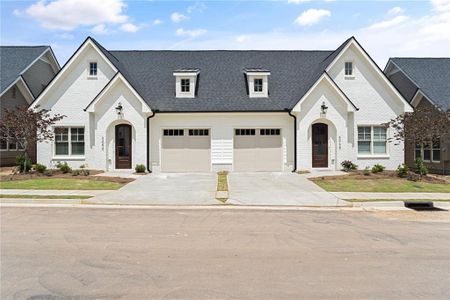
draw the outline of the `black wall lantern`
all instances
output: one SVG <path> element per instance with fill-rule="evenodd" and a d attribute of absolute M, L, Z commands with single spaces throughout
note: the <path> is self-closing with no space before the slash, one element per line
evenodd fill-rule
<path fill-rule="evenodd" d="M 321 106 L 321 114 L 325 115 L 327 112 L 328 108 L 325 104 L 325 102 L 323 102 Z"/>
<path fill-rule="evenodd" d="M 123 108 L 120 102 L 119 102 L 117 107 L 115 109 L 117 113 L 118 116 L 121 116 L 122 114 Z"/>

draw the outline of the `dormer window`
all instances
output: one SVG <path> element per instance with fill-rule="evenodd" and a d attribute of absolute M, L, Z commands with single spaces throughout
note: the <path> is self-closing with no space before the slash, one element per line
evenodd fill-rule
<path fill-rule="evenodd" d="M 350 77 L 353 76 L 353 63 L 351 62 L 345 62 L 345 76 L 346 76 Z"/>
<path fill-rule="evenodd" d="M 175 75 L 175 90 L 177 98 L 195 98 L 196 85 L 198 81 L 199 69 L 179 69 L 173 72 L 174 77 Z"/>
<path fill-rule="evenodd" d="M 263 78 L 255 78 L 254 81 L 254 92 L 258 93 L 259 92 L 263 92 Z"/>
<path fill-rule="evenodd" d="M 267 98 L 269 93 L 268 90 L 268 76 L 270 75 L 270 71 L 265 69 L 257 68 L 248 68 L 250 69 L 245 69 L 244 74 L 245 72 L 247 82 L 248 92 L 250 98 Z"/>
<path fill-rule="evenodd" d="M 189 93 L 190 91 L 190 79 L 188 78 L 182 78 L 181 81 L 181 92 L 185 93 Z"/>

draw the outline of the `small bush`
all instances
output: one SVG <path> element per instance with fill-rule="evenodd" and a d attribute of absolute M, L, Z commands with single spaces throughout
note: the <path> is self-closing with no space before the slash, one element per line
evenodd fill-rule
<path fill-rule="evenodd" d="M 71 172 L 71 168 L 70 167 L 67 163 L 68 162 L 60 163 L 62 162 L 58 162 L 57 167 L 59 169 L 64 173 L 68 173 Z"/>
<path fill-rule="evenodd" d="M 418 175 L 424 176 L 428 174 L 428 170 L 426 166 L 424 164 L 421 158 L 416 158 L 414 163 L 415 165 L 415 170 L 414 168 L 415 173 L 420 174 Z"/>
<path fill-rule="evenodd" d="M 404 165 L 406 164 L 402 164 L 400 165 L 399 165 L 396 171 L 398 177 L 399 177 L 403 178 L 407 176 L 409 170 L 408 166 Z"/>
<path fill-rule="evenodd" d="M 19 172 L 22 173 L 30 171 L 32 167 L 32 163 L 30 158 L 23 155 L 20 155 L 16 157 L 16 165 Z"/>
<path fill-rule="evenodd" d="M 384 171 L 385 168 L 386 167 L 380 164 L 375 164 L 372 168 L 372 173 L 379 173 Z"/>
<path fill-rule="evenodd" d="M 39 173 L 43 174 L 46 170 L 48 168 L 44 165 L 37 163 L 35 166 L 35 170 Z"/>
<path fill-rule="evenodd" d="M 368 176 L 370 175 L 370 167 L 367 166 L 363 171 L 363 175 Z"/>
<path fill-rule="evenodd" d="M 84 176 L 88 176 L 90 175 L 90 171 L 87 169 L 81 169 L 80 171 L 80 175 Z"/>
<path fill-rule="evenodd" d="M 47 169 L 42 173 L 46 176 L 50 176 L 48 177 L 53 176 L 53 174 L 52 170 L 48 169 Z"/>
<path fill-rule="evenodd" d="M 71 174 L 72 176 L 76 176 L 80 175 L 80 171 L 78 170 L 72 170 Z"/>
<path fill-rule="evenodd" d="M 408 172 L 407 175 L 407 180 L 417 182 L 415 181 L 420 181 L 421 179 L 421 175 L 417 174 L 413 172 Z"/>
<path fill-rule="evenodd" d="M 343 167 L 343 171 L 348 172 L 352 170 L 356 170 L 358 166 L 349 160 L 344 160 L 346 161 L 341 162 L 341 166 Z"/>
<path fill-rule="evenodd" d="M 137 164 L 135 167 L 136 174 L 137 173 L 145 173 L 146 169 L 146 167 L 142 164 Z"/>

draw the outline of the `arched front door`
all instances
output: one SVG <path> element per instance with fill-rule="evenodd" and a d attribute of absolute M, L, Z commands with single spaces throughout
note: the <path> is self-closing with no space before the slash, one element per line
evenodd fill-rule
<path fill-rule="evenodd" d="M 132 159 L 132 133 L 131 126 L 127 124 L 120 124 L 115 127 L 115 161 L 116 159 L 115 168 L 118 169 L 131 169 Z"/>
<path fill-rule="evenodd" d="M 317 123 L 312 125 L 312 168 L 324 168 L 328 167 L 328 125 L 321 123 Z"/>

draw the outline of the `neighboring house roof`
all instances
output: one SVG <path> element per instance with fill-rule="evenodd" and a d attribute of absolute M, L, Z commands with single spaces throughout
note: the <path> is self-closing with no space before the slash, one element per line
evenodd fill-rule
<path fill-rule="evenodd" d="M 450 58 L 400 58 L 396 57 L 390 59 L 416 86 L 431 102 L 445 111 L 450 110 Z M 407 100 L 411 102 L 412 98 Z"/>
<path fill-rule="evenodd" d="M 235 111 L 282 111 L 292 108 L 321 76 L 332 61 L 352 38 L 345 41 L 338 49 L 329 51 L 291 51 L 287 50 L 277 51 L 249 50 L 238 51 L 232 50 L 188 51 L 108 51 L 92 38 L 91 39 L 95 44 L 153 110 L 164 112 Z M 195 98 L 176 98 L 175 94 L 173 72 L 182 69 L 196 69 L 200 71 L 198 81 L 197 93 Z M 246 69 L 270 70 L 269 89 L 269 98 L 249 98 L 246 85 L 245 74 Z"/>
<path fill-rule="evenodd" d="M 0 95 L 25 72 L 31 64 L 50 48 L 49 46 L 0 46 Z"/>

